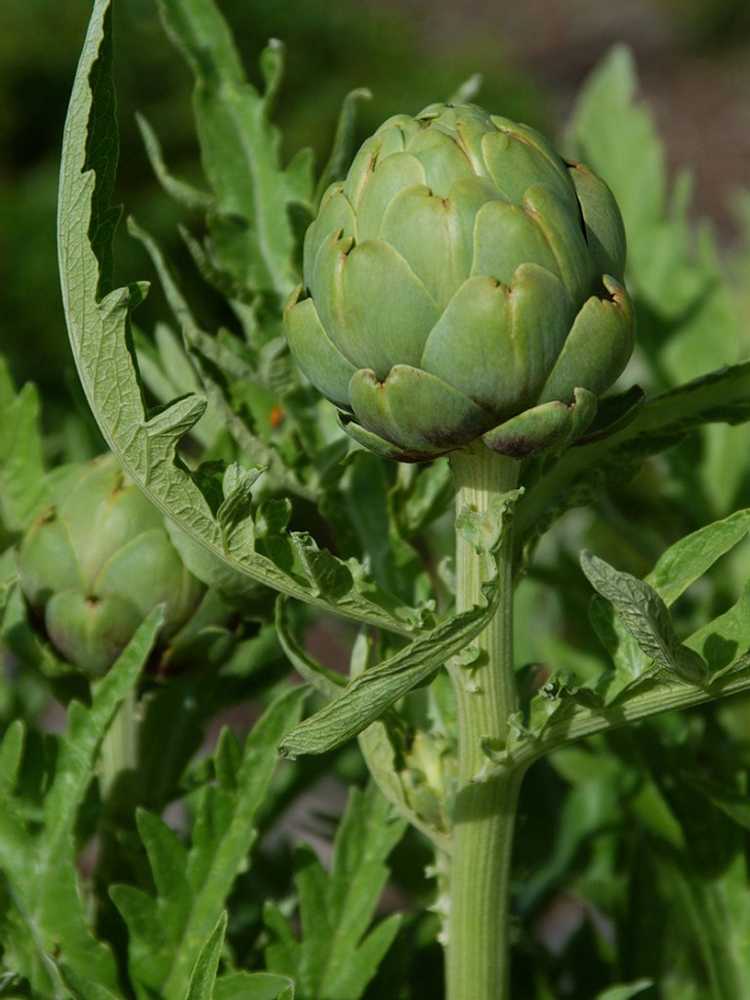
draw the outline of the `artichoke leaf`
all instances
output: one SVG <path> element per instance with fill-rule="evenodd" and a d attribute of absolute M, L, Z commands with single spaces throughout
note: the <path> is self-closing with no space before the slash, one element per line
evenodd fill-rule
<path fill-rule="evenodd" d="M 338 413 L 339 425 L 353 441 L 362 447 L 385 459 L 409 463 L 424 462 L 436 457 L 434 453 L 430 452 L 412 451 L 403 449 L 360 425 L 350 415 L 343 413 Z"/>
<path fill-rule="evenodd" d="M 596 397 L 585 389 L 577 388 L 574 392 L 574 402 L 568 405 L 557 400 L 538 405 L 514 417 L 485 434 L 483 440 L 487 447 L 501 454 L 517 459 L 525 458 L 534 453 L 553 448 L 561 448 L 584 432 L 595 417 L 597 406 Z"/>
<path fill-rule="evenodd" d="M 382 383 L 371 370 L 361 369 L 352 378 L 350 388 L 352 406 L 359 422 L 366 428 L 406 450 L 436 455 L 454 446 L 467 443 L 483 432 L 492 422 L 492 416 L 446 382 L 429 373 L 407 365 L 396 365 Z"/>
<path fill-rule="evenodd" d="M 632 352 L 633 344 L 632 306 L 626 289 L 612 277 L 605 275 L 602 280 L 608 296 L 603 298 L 590 297 L 579 312 L 563 348 L 542 392 L 541 402 L 553 399 L 569 399 L 574 387 L 581 386 L 598 395 L 605 391 L 622 372 Z"/>
<path fill-rule="evenodd" d="M 338 406 L 348 408 L 348 389 L 350 380 L 356 369 L 331 341 L 320 321 L 312 298 L 300 299 L 302 288 L 301 284 L 296 290 L 285 311 L 284 317 L 286 333 L 293 356 L 315 388 Z"/>

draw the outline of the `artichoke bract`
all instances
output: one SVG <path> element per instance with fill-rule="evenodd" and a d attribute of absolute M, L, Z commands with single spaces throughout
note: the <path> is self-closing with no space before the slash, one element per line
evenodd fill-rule
<path fill-rule="evenodd" d="M 185 568 L 165 529 L 162 516 L 135 485 L 128 483 L 113 456 L 104 456 L 82 466 L 69 467 L 49 480 L 55 503 L 36 519 L 22 540 L 18 558 L 20 583 L 27 600 L 43 622 L 47 637 L 59 654 L 78 670 L 92 678 L 104 674 L 126 646 L 145 617 L 158 604 L 165 603 L 166 616 L 160 639 L 169 640 L 193 613 L 205 589 Z"/>
<path fill-rule="evenodd" d="M 623 282 L 626 237 L 616 201 L 605 183 L 583 165 L 565 163 L 539 132 L 473 106 L 432 105 L 414 118 L 401 114 L 387 120 L 360 148 L 344 181 L 330 185 L 304 241 L 304 280 L 285 310 L 285 327 L 292 354 L 312 384 L 339 409 L 345 430 L 359 443 L 385 456 L 405 461 L 427 460 L 481 438 L 490 449 L 518 458 L 578 436 L 594 418 L 597 399 L 623 371 L 633 348 L 633 313 Z"/>

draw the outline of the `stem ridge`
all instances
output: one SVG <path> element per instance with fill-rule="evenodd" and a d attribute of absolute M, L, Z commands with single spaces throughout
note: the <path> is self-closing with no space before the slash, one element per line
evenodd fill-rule
<path fill-rule="evenodd" d="M 517 768 L 500 769 L 484 782 L 475 780 L 486 762 L 483 741 L 506 743 L 509 720 L 518 707 L 513 665 L 513 563 L 512 518 L 503 522 L 498 557 L 500 595 L 495 615 L 475 642 L 480 654 L 467 668 L 452 662 L 450 670 L 457 701 L 459 726 L 458 790 L 454 811 L 447 952 L 447 1000 L 507 1000 L 509 987 L 508 952 L 508 886 L 514 824 L 523 771 Z M 520 465 L 514 460 L 499 456 L 483 446 L 454 453 L 450 460 L 456 484 L 456 595 L 458 611 L 476 604 L 488 570 L 485 559 L 459 528 L 462 518 L 489 513 L 502 495 L 515 489 Z"/>

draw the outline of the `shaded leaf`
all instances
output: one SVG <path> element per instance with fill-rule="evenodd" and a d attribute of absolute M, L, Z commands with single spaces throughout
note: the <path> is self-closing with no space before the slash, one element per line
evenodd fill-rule
<path fill-rule="evenodd" d="M 144 990 L 154 992 L 166 1000 L 183 1000 L 195 961 L 221 914 L 238 873 L 247 865 L 247 857 L 257 835 L 255 816 L 262 803 L 277 764 L 276 745 L 298 718 L 306 692 L 297 688 L 278 697 L 254 725 L 242 750 L 229 730 L 223 730 L 212 760 L 216 783 L 203 786 L 196 794 L 192 842 L 187 851 L 160 818 L 143 810 L 138 817 L 138 828 L 149 858 L 157 893 L 155 897 L 131 886 L 114 885 L 110 894 L 129 927 L 129 968 L 132 979 Z"/>
<path fill-rule="evenodd" d="M 0 871 L 9 889 L 10 909 L 0 915 L 0 931 L 7 956 L 41 996 L 66 997 L 57 960 L 63 963 L 69 977 L 79 977 L 82 982 L 93 981 L 97 988 L 117 991 L 116 965 L 107 945 L 95 940 L 79 885 L 74 834 L 78 813 L 91 782 L 102 741 L 121 703 L 132 689 L 152 649 L 163 620 L 162 608 L 151 613 L 108 673 L 96 686 L 90 708 L 74 701 L 69 705 L 67 729 L 57 743 L 53 769 L 41 808 L 41 816 L 28 828 L 20 800 L 9 794 L 0 813 Z M 10 727 L 2 743 L 3 762 L 18 769 L 21 733 L 18 725 Z"/>
<path fill-rule="evenodd" d="M 213 1000 L 294 1000 L 295 994 L 294 983 L 287 977 L 263 972 L 251 973 L 242 972 L 229 974 L 218 979 L 214 991 Z"/>
<path fill-rule="evenodd" d="M 287 975 L 296 981 L 298 993 L 297 1000 L 359 1000 L 396 934 L 401 919 L 397 916 L 388 918 L 367 933 L 388 875 L 385 860 L 403 834 L 406 824 L 396 817 L 376 787 L 372 784 L 366 791 L 352 790 L 346 812 L 336 834 L 331 872 L 327 874 L 313 852 L 305 847 L 298 852 L 295 865 L 295 880 L 299 894 L 302 937 L 297 941 L 287 920 L 274 906 L 267 907 L 266 921 L 272 939 L 265 951 L 268 969 Z"/>
<path fill-rule="evenodd" d="M 685 680 L 699 683 L 706 677 L 706 665 L 700 656 L 685 646 L 677 639 L 668 610 L 663 600 L 649 584 L 629 574 L 618 571 L 599 558 L 584 552 L 581 557 L 581 565 L 589 581 L 597 592 L 614 606 L 625 629 L 635 640 L 642 651 L 659 668 L 672 671 Z"/>
<path fill-rule="evenodd" d="M 6 361 L 0 356 L 0 527 L 14 533 L 26 530 L 35 516 L 49 503 L 46 486 L 40 418 L 40 405 L 36 387 L 28 383 L 18 394 L 13 387 Z"/>

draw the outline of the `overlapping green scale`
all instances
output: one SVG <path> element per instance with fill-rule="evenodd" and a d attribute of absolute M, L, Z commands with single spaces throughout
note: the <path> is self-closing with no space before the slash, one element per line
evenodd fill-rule
<path fill-rule="evenodd" d="M 562 277 L 554 249 L 541 227 L 537 223 L 533 215 L 523 208 L 509 202 L 493 201 L 484 205 L 477 214 L 474 229 L 474 249 L 471 273 L 475 275 L 485 275 L 509 285 L 517 268 L 524 263 L 534 263 L 547 270 Z M 496 238 L 499 231 L 503 233 L 503 239 Z"/>
<path fill-rule="evenodd" d="M 494 131 L 485 134 L 482 140 L 482 151 L 489 174 L 496 187 L 512 202 L 521 205 L 529 185 L 528 178 L 535 177 L 535 183 L 544 185 L 556 194 L 560 200 L 575 209 L 575 193 L 571 180 L 561 164 L 554 164 L 538 148 L 519 136 L 505 131 Z"/>
<path fill-rule="evenodd" d="M 407 147 L 409 154 L 415 156 L 423 166 L 426 174 L 426 182 L 435 195 L 442 198 L 447 198 L 451 188 L 455 182 L 473 173 L 471 163 L 460 146 L 452 137 L 437 128 L 426 128 L 416 133 L 409 141 Z"/>
<path fill-rule="evenodd" d="M 338 233 L 344 237 L 356 237 L 357 220 L 351 205 L 343 192 L 343 185 L 338 183 L 331 186 L 324 196 L 317 218 L 307 230 L 304 242 L 303 266 L 306 276 L 311 274 L 317 254 L 324 241 L 334 233 Z"/>
<path fill-rule="evenodd" d="M 613 194 L 604 182 L 583 164 L 574 164 L 569 170 L 577 195 L 584 221 L 588 248 L 594 262 L 597 273 L 610 275 L 621 278 L 624 273 L 626 256 L 626 240 L 624 226 Z"/>
<path fill-rule="evenodd" d="M 384 380 L 378 380 L 372 371 L 360 370 L 352 378 L 350 390 L 354 413 L 362 424 L 383 438 L 411 451 L 438 454 L 474 438 L 483 432 L 491 421 L 489 414 L 448 383 L 427 372 L 408 365 L 395 365 Z"/>
<path fill-rule="evenodd" d="M 381 231 L 381 239 L 395 249 L 419 279 L 439 308 L 443 309 L 470 271 L 473 249 L 460 222 L 456 207 L 449 199 L 438 196 L 426 186 L 404 189 L 394 198 L 383 216 Z M 425 242 L 431 244 L 432 253 L 424 253 Z"/>
<path fill-rule="evenodd" d="M 372 368 L 380 379 L 384 379 L 395 364 L 419 364 L 425 342 L 439 315 L 438 308 L 425 287 L 400 254 L 388 243 L 381 241 L 367 241 L 354 248 L 345 260 L 342 277 L 340 310 L 342 322 L 357 347 L 357 356 L 352 358 L 361 368 Z"/>
<path fill-rule="evenodd" d="M 426 184 L 426 176 L 423 166 L 417 158 L 406 152 L 398 152 L 378 162 L 363 186 L 356 216 L 356 238 L 360 241 L 379 238 L 384 217 L 392 201 L 402 192 L 422 187 Z"/>
<path fill-rule="evenodd" d="M 356 368 L 335 346 L 324 329 L 312 298 L 307 298 L 297 304 L 302 289 L 300 285 L 287 308 L 286 331 L 292 354 L 301 366 L 305 367 L 309 379 L 320 392 L 342 409 L 349 408 L 349 382 Z"/>
<path fill-rule="evenodd" d="M 415 118 L 396 114 L 361 146 L 343 183 L 331 186 L 305 240 L 304 281 L 285 313 L 291 350 L 312 383 L 343 411 L 343 428 L 360 444 L 387 457 L 416 462 L 449 451 L 482 436 L 487 446 L 519 457 L 541 448 L 560 446 L 593 418 L 597 398 L 621 374 L 633 348 L 633 315 L 622 280 L 625 263 L 625 240 L 621 217 L 608 186 L 584 166 L 567 164 L 539 132 L 473 106 L 431 105 Z"/>
<path fill-rule="evenodd" d="M 579 311 L 542 392 L 542 401 L 557 399 L 567 401 L 571 399 L 576 387 L 584 388 L 599 396 L 614 382 L 625 366 L 633 350 L 634 332 L 632 305 L 624 287 L 609 276 L 604 276 L 602 296 L 592 296 Z"/>

